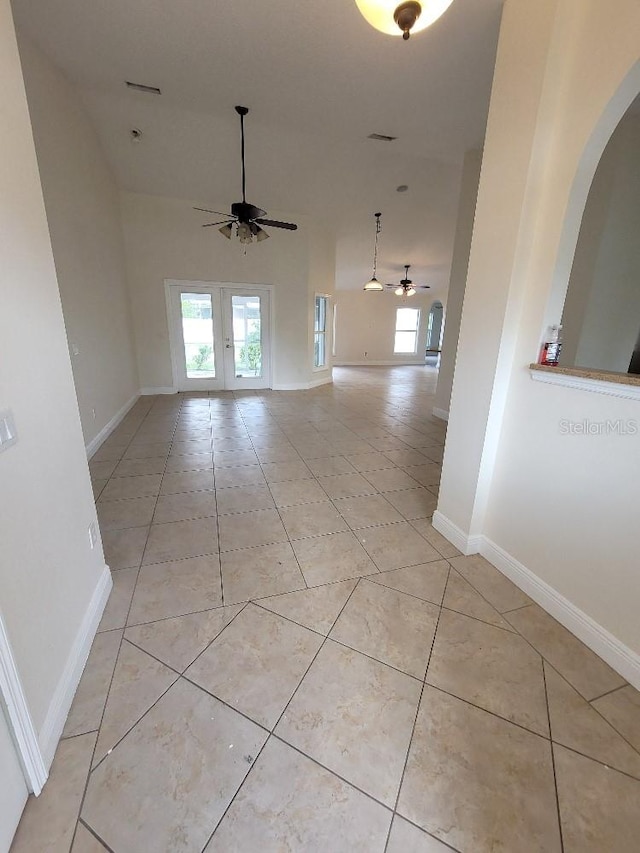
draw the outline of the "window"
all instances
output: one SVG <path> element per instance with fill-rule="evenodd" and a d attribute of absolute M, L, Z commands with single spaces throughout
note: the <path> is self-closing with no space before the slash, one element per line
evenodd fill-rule
<path fill-rule="evenodd" d="M 333 310 L 332 338 L 332 354 L 335 358 L 336 354 L 336 348 L 337 334 L 336 336 L 337 328 L 337 305 L 334 305 Z"/>
<path fill-rule="evenodd" d="M 326 341 L 327 321 L 328 297 L 324 296 L 316 296 L 315 301 L 314 334 L 314 368 L 322 368 L 326 366 Z"/>
<path fill-rule="evenodd" d="M 394 353 L 410 353 L 415 354 L 417 351 L 417 337 L 419 322 L 420 310 L 409 308 L 398 308 L 396 312 L 396 323 L 395 332 Z"/>

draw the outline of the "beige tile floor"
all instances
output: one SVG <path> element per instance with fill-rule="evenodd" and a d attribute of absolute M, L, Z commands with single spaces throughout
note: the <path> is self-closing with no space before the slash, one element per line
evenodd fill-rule
<path fill-rule="evenodd" d="M 184 395 L 142 399 L 90 461 L 107 561 L 113 570 L 114 586 L 43 795 L 29 802 L 15 840 L 13 851 L 253 853 L 257 851 L 431 853 L 501 851 L 505 853 L 624 853 L 640 850 L 640 700 L 639 693 L 480 557 L 462 557 L 432 526 L 444 439 L 444 425 L 430 416 L 436 373 L 424 368 L 338 369 L 335 384 L 309 392 Z"/>

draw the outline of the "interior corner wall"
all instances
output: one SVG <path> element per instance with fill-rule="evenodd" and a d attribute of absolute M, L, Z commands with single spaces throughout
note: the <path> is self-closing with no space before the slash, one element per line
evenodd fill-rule
<path fill-rule="evenodd" d="M 54 263 L 21 68 L 8 0 L 0 0 L 0 112 L 3 117 L 3 131 L 0 137 L 0 233 L 2 237 L 0 336 L 0 408 L 12 411 L 19 440 L 0 454 L 0 606 L 35 729 L 41 734 L 93 596 L 105 569 L 101 545 L 89 548 L 88 525 L 97 521 L 77 405 Z M 25 355 L 25 340 L 31 345 Z"/>
<path fill-rule="evenodd" d="M 273 285 L 273 385 L 277 386 L 307 388 L 312 380 L 312 364 L 309 353 L 309 227 L 296 216 L 300 228 L 295 232 L 270 229 L 270 239 L 259 244 L 251 244 L 245 249 L 236 239 L 226 240 L 214 229 L 203 229 L 203 216 L 193 209 L 194 201 L 123 192 L 121 198 L 128 278 L 130 289 L 139 376 L 142 389 L 172 390 L 173 382 L 164 283 L 165 279 L 192 281 Z"/>
<path fill-rule="evenodd" d="M 600 637 L 610 637 L 624 659 L 635 662 L 636 681 L 640 684 L 640 622 L 636 611 L 640 593 L 636 512 L 640 474 L 639 435 L 573 435 L 562 433 L 562 422 L 638 421 L 638 401 L 534 382 L 527 367 L 535 359 L 545 324 L 558 321 L 590 181 L 610 134 L 640 89 L 637 34 L 640 30 L 640 7 L 635 0 L 620 0 L 613 7 L 594 0 L 550 0 L 532 5 L 528 0 L 511 0 L 504 8 L 468 274 L 437 519 L 446 518 L 465 535 L 486 542 L 561 606 L 562 614 L 581 613 Z"/>
<path fill-rule="evenodd" d="M 471 244 L 482 158 L 482 150 L 469 150 L 464 159 L 458 208 L 456 230 L 452 258 L 440 366 L 434 404 L 434 408 L 440 416 L 449 412 L 460 326 Z"/>
<path fill-rule="evenodd" d="M 130 306 L 126 278 L 118 190 L 91 122 L 74 88 L 30 40 L 19 35 L 19 47 L 55 263 L 72 362 L 72 366 L 85 443 L 89 445 L 119 412 L 134 400 L 139 388 L 133 341 Z M 25 341 L 27 351 L 33 353 L 34 343 Z"/>
<path fill-rule="evenodd" d="M 337 311 L 335 365 L 368 365 L 425 364 L 425 358 L 428 317 L 431 306 L 436 299 L 430 294 L 424 295 L 420 292 L 405 301 L 391 291 L 375 292 L 340 290 L 336 294 Z M 394 354 L 396 309 L 401 307 L 418 308 L 420 312 L 417 349 L 415 354 Z"/>

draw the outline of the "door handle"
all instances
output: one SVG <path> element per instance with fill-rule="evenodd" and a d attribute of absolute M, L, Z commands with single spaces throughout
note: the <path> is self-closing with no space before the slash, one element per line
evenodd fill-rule
<path fill-rule="evenodd" d="M 230 344 L 226 344 L 226 348 L 232 348 L 232 345 Z"/>

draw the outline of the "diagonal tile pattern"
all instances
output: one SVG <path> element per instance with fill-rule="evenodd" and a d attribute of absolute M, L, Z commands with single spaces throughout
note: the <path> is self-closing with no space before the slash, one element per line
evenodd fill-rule
<path fill-rule="evenodd" d="M 303 853 L 436 853 L 632 851 L 640 833 L 640 694 L 481 557 L 464 557 L 430 524 L 438 492 L 445 426 L 430 416 L 436 373 L 419 368 L 336 369 L 336 383 L 306 392 L 201 393 L 141 399 L 94 456 L 90 465 L 106 557 L 114 573 L 114 587 L 72 706 L 45 793 L 28 803 L 14 849 L 126 853 L 140 850 L 253 853 L 257 850 Z"/>

